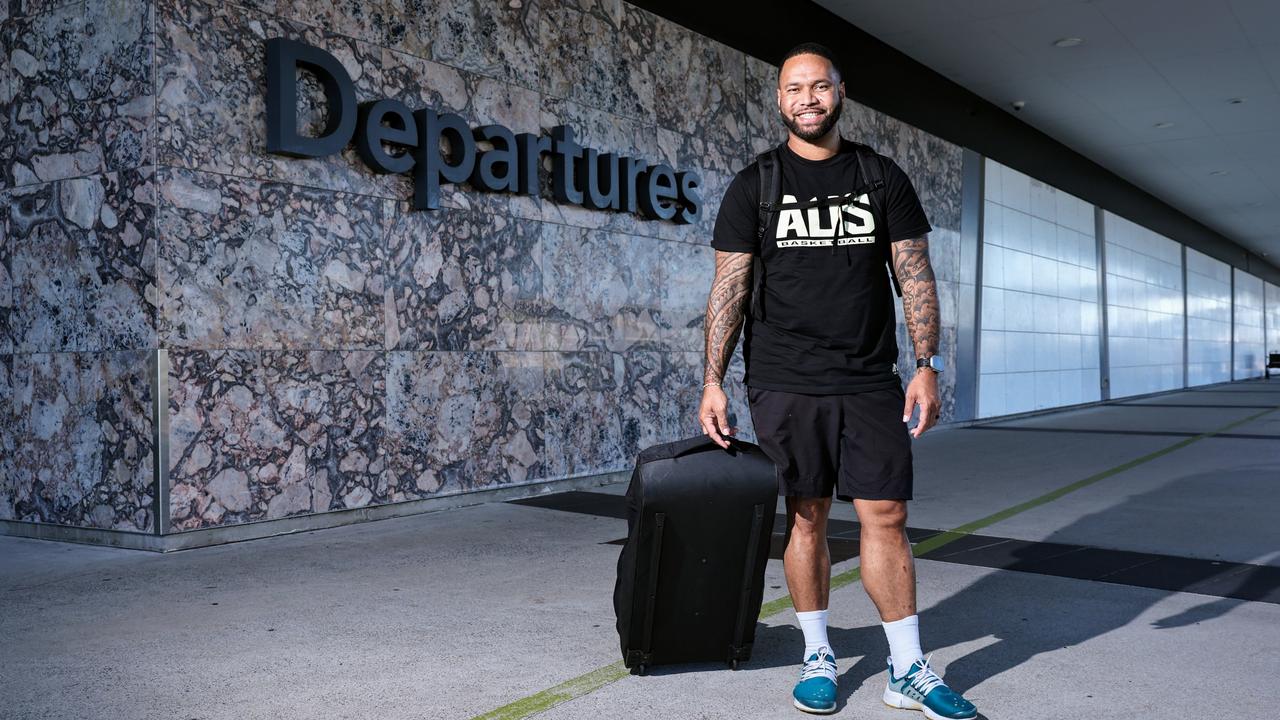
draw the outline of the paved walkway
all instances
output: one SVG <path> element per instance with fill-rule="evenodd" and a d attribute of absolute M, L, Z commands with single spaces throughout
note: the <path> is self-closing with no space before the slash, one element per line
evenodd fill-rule
<path fill-rule="evenodd" d="M 547 718 L 801 718 L 788 704 L 802 639 L 786 602 L 780 560 L 769 561 L 765 612 L 752 661 L 736 674 L 717 664 L 663 668 L 644 678 L 620 673 L 611 595 L 623 521 L 617 518 L 621 485 L 529 503 L 500 503 L 164 555 L 0 536 L 0 716 L 17 718 L 382 719 Z M 1225 385 L 982 426 L 931 432 L 916 443 L 917 493 L 910 521 L 917 544 L 923 642 L 940 670 L 990 718 L 1271 718 L 1280 699 L 1280 559 L 1280 382 Z M 832 594 L 832 640 L 840 657 L 841 707 L 836 717 L 921 718 L 879 704 L 887 648 L 873 608 L 857 582 L 856 528 L 850 507 L 842 506 L 833 527 L 834 571 L 845 585 Z"/>

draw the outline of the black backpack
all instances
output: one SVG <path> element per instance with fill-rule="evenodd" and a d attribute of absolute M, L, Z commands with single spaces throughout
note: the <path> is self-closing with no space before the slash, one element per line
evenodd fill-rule
<path fill-rule="evenodd" d="M 783 145 L 779 145 L 758 155 L 759 185 L 757 240 L 763 249 L 763 242 L 773 215 L 782 210 L 803 209 L 818 207 L 828 207 L 840 198 L 826 198 L 788 203 L 781 203 L 781 172 L 779 155 Z M 867 193 L 878 228 L 884 227 L 881 223 L 885 219 L 883 191 L 884 185 L 881 164 L 875 152 L 868 146 L 852 142 L 855 148 L 860 178 L 864 181 L 863 187 L 852 192 L 855 197 Z M 760 252 L 754 256 L 752 307 L 752 314 L 755 319 L 764 319 L 763 299 L 764 269 Z M 896 296 L 902 297 L 901 288 L 892 263 L 890 244 L 887 240 L 880 244 Z"/>

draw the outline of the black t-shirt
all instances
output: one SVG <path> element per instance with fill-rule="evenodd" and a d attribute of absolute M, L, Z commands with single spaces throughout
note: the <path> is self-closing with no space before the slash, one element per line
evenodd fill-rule
<path fill-rule="evenodd" d="M 751 387 L 814 394 L 852 393 L 901 386 L 894 369 L 898 354 L 892 285 L 886 265 L 888 243 L 922 236 L 932 229 L 910 181 L 896 162 L 878 155 L 884 183 L 881 205 L 886 218 L 876 217 L 859 173 L 854 143 L 843 141 L 840 151 L 830 159 L 815 161 L 802 158 L 786 147 L 779 152 L 783 203 L 846 196 L 828 207 L 780 211 L 773 216 L 762 246 L 757 237 L 759 182 L 758 162 L 739 172 L 727 189 L 716 220 L 712 245 L 717 250 L 758 254 L 764 266 L 759 316 L 746 312 L 744 344 L 745 383 Z"/>

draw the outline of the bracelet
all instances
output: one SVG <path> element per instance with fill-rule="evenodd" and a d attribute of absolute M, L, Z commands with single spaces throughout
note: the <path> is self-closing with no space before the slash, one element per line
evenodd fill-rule
<path fill-rule="evenodd" d="M 715 385 L 713 386 L 723 387 L 721 382 L 705 382 L 702 387 L 704 389 L 709 386 Z"/>

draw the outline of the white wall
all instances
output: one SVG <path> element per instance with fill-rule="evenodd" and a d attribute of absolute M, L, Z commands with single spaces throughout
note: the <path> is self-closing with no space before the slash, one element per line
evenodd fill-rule
<path fill-rule="evenodd" d="M 1234 267 L 1234 304 L 1233 308 L 1235 348 L 1233 368 L 1233 378 L 1237 380 L 1262 377 L 1265 365 L 1264 316 L 1263 310 L 1264 292 L 1263 281 L 1259 278 Z"/>
<path fill-rule="evenodd" d="M 988 417 L 1099 400 L 1099 314 L 1094 209 L 1090 204 L 988 159 L 985 163 L 985 194 L 983 228 L 978 417 Z"/>
<path fill-rule="evenodd" d="M 1188 386 L 1231 381 L 1231 307 L 1232 303 L 1230 266 L 1187 247 L 1187 322 Z"/>
<path fill-rule="evenodd" d="M 1110 398 L 1115 398 L 1183 388 L 1184 347 L 1181 244 L 1109 212 L 1104 212 Z"/>
<path fill-rule="evenodd" d="M 1265 349 L 1267 353 L 1280 353 L 1280 286 L 1267 282 L 1265 286 L 1264 294 L 1265 316 Z M 1280 371 L 1272 370 L 1273 374 Z"/>

